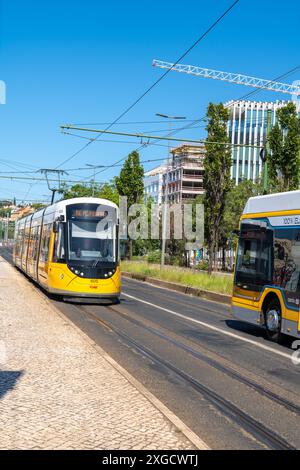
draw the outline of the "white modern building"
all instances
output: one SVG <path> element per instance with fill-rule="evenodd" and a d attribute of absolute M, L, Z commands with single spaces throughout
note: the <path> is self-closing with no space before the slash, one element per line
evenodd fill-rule
<path fill-rule="evenodd" d="M 163 175 L 166 171 L 166 165 L 161 165 L 151 170 L 146 172 L 145 171 L 144 180 L 144 190 L 145 202 L 150 197 L 156 204 L 161 204 L 162 200 L 162 191 Z"/>
<path fill-rule="evenodd" d="M 224 105 L 230 109 L 230 117 L 228 125 L 228 131 L 231 144 L 241 144 L 241 148 L 237 146 L 232 148 L 232 161 L 231 176 L 237 184 L 243 179 L 250 179 L 254 181 L 260 176 L 262 169 L 262 162 L 260 156 L 260 150 L 266 144 L 267 128 L 267 120 L 268 110 L 271 110 L 271 125 L 273 126 L 276 122 L 276 114 L 278 109 L 286 105 L 289 101 L 263 102 L 236 100 L 232 100 Z M 295 102 L 299 113 L 300 111 L 300 102 Z M 252 146 L 254 147 L 247 147 L 247 145 Z"/>

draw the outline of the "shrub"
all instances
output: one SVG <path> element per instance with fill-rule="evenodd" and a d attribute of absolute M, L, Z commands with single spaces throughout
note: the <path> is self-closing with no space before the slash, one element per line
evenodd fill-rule
<path fill-rule="evenodd" d="M 197 271 L 198 270 L 202 270 L 207 271 L 208 269 L 208 261 L 204 260 L 200 261 L 196 266 Z"/>
<path fill-rule="evenodd" d="M 191 270 L 181 268 L 174 266 L 166 266 L 162 269 L 147 263 L 139 261 L 123 261 L 121 264 L 121 270 L 153 277 L 160 279 L 206 290 L 211 291 L 229 294 L 231 294 L 232 288 L 232 276 L 219 274 L 215 274 L 209 275 L 205 272 L 194 272 Z"/>
<path fill-rule="evenodd" d="M 161 259 L 161 255 L 160 251 L 156 250 L 158 251 L 149 252 L 148 257 L 148 263 L 156 263 L 154 264 L 160 263 Z"/>

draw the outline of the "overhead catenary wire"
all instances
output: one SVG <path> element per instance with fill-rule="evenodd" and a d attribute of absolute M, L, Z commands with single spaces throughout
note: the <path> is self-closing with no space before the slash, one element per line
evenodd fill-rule
<path fill-rule="evenodd" d="M 214 28 L 234 7 L 240 0 L 235 0 L 217 19 L 182 55 L 178 58 L 174 65 L 179 62 L 198 44 L 211 32 Z M 157 85 L 161 82 L 170 71 L 171 70 L 167 70 L 144 92 L 128 107 L 105 129 L 108 130 L 130 111 L 137 104 Z M 101 134 L 94 140 L 90 140 L 74 153 L 54 168 L 57 169 L 61 167 L 74 158 L 89 146 L 96 140 L 100 138 Z M 145 144 L 142 144 L 137 151 L 145 147 Z M 122 158 L 115 163 L 117 164 L 124 160 L 123 156 Z M 26 194 L 26 198 L 27 197 L 31 189 L 30 187 Z M 101 170 L 96 173 L 97 174 L 101 173 L 104 170 Z M 116 165 L 112 164 L 112 168 Z"/>
<path fill-rule="evenodd" d="M 240 0 L 235 0 L 210 26 L 179 58 L 174 62 L 174 66 L 180 62 L 184 58 L 214 29 L 217 25 L 235 6 Z M 115 124 L 119 121 L 130 111 L 147 95 L 168 75 L 171 70 L 172 69 L 168 69 L 150 86 L 130 105 L 110 124 L 106 128 L 105 130 L 108 130 Z M 69 157 L 59 164 L 56 168 L 59 168 L 72 159 L 93 143 L 93 141 L 89 141 Z M 98 137 L 102 136 L 100 133 Z"/>
<path fill-rule="evenodd" d="M 30 177 L 17 176 L 13 176 L 7 175 L 8 176 L 0 175 L 0 179 L 14 180 L 19 181 L 25 181 L 42 182 L 46 183 L 46 179 L 44 178 Z M 65 179 L 61 180 L 61 183 L 82 183 L 82 180 L 70 180 Z M 99 184 L 103 184 L 106 182 L 102 181 L 95 181 L 95 183 Z M 57 182 L 57 180 L 55 179 L 48 179 L 48 181 L 53 182 Z"/>
<path fill-rule="evenodd" d="M 190 122 L 187 125 L 173 130 L 171 134 L 176 134 L 186 129 L 192 129 L 198 127 L 192 124 L 198 124 L 202 120 L 206 118 L 204 117 L 193 120 L 187 120 Z M 26 168 L 33 167 L 33 165 L 25 164 L 20 162 L 9 160 L 0 159 L 0 163 L 2 162 L 8 166 L 10 162 L 15 165 L 22 166 Z M 261 90 L 253 90 L 240 98 L 232 101 L 232 103 L 241 100 L 249 98 L 257 93 L 261 92 Z M 291 74 L 299 70 L 300 66 L 297 66 L 292 69 L 278 77 L 276 77 L 272 80 L 278 80 Z M 118 163 L 122 161 L 127 157 L 124 157 L 111 165 L 105 166 L 100 172 L 104 171 L 115 166 L 122 166 Z M 152 141 L 151 142 L 145 143 L 138 148 L 141 149 L 153 145 L 157 145 L 164 146 L 161 144 L 157 144 Z M 160 121 L 135 121 L 133 122 L 144 123 L 151 122 L 155 123 Z M 152 161 L 150 160 L 145 160 L 145 162 Z M 19 172 L 23 174 L 28 172 Z M 80 136 L 81 138 L 85 138 L 84 136 Z M 30 190 L 32 185 L 31 184 L 29 190 Z M 160 160 L 165 160 L 164 158 Z M 183 122 L 187 122 L 186 120 Z"/>
<path fill-rule="evenodd" d="M 245 100 L 252 96 L 261 92 L 261 88 L 256 90 L 252 90 L 238 98 L 230 101 L 232 102 L 229 103 L 233 104 L 239 101 Z M 285 78 L 290 75 L 293 74 L 300 69 L 300 65 L 294 67 L 286 72 L 278 76 L 273 78 L 272 81 L 281 80 L 279 79 Z M 194 128 L 191 123 L 174 130 L 173 130 L 166 135 L 167 136 L 175 135 L 180 132 Z M 206 117 L 206 115 L 194 120 L 194 123 L 199 123 L 205 121 Z M 106 169 L 103 169 L 97 172 L 96 171 L 96 175 L 105 171 L 110 168 L 114 168 L 114 164 L 113 164 Z M 153 141 L 147 144 L 147 147 L 155 144 L 155 139 L 153 143 Z M 128 156 L 124 156 L 121 160 L 118 160 L 118 163 L 125 160 Z M 138 151 L 143 147 L 139 147 L 134 150 Z M 144 147 L 146 146 L 144 143 Z"/>
<path fill-rule="evenodd" d="M 256 89 L 250 91 L 238 98 L 230 101 L 227 105 L 228 106 L 238 102 L 239 101 L 244 101 L 253 96 L 263 91 L 261 90 L 263 89 Z M 300 65 L 297 65 L 288 71 L 276 77 L 269 81 L 276 81 L 285 78 L 294 73 L 300 69 Z M 184 130 L 193 128 L 192 123 L 181 127 L 181 128 L 175 130 L 170 134 L 175 135 Z M 198 119 L 197 119 L 193 122 L 196 123 L 203 122 L 206 118 L 206 116 L 203 116 Z"/>
<path fill-rule="evenodd" d="M 150 121 L 131 121 L 123 122 L 125 121 L 113 123 L 115 124 L 113 125 L 132 125 L 151 124 L 171 123 L 174 121 L 172 120 L 158 120 L 152 121 L 154 120 Z M 88 123 L 73 123 L 71 124 L 75 126 L 88 125 L 104 125 L 104 126 L 114 124 L 111 122 L 90 122 Z M 193 119 L 178 119 L 180 120 L 176 120 L 176 122 L 192 122 L 195 120 Z"/>
<path fill-rule="evenodd" d="M 123 166 L 119 164 L 127 157 L 124 157 L 111 165 L 104 166 L 104 168 L 97 172 L 96 175 L 114 167 Z M 232 103 L 245 99 L 254 94 L 261 92 L 261 90 L 253 90 L 245 95 L 231 102 Z M 277 80 L 293 73 L 300 68 L 300 66 L 297 66 L 287 72 L 277 77 L 273 80 Z M 174 130 L 166 136 L 175 134 L 180 131 L 185 130 L 186 127 L 196 128 L 189 125 Z M 152 159 L 141 161 L 141 163 L 148 163 L 152 161 L 162 161 L 166 159 L 164 157 L 160 159 Z M 137 151 L 144 147 L 148 146 L 155 145 L 155 142 L 148 142 L 140 146 L 136 151 Z M 265 119 L 259 118 L 252 124 L 265 122 Z M 200 121 L 205 119 L 205 115 L 204 117 L 192 121 L 192 123 L 200 122 Z M 77 137 L 82 137 L 88 139 L 88 137 L 84 136 L 79 136 Z M 71 133 L 65 133 L 71 135 Z M 93 141 L 96 139 L 92 139 Z M 242 144 L 239 146 L 243 146 Z M 259 147 L 261 146 L 256 146 Z"/>
<path fill-rule="evenodd" d="M 6 163 L 11 164 L 15 166 L 18 166 L 28 168 L 34 169 L 35 167 L 36 169 L 39 168 L 35 166 L 30 164 L 16 161 L 10 159 L 6 159 L 0 158 L 0 164 L 2 163 Z"/>
<path fill-rule="evenodd" d="M 140 143 L 138 142 L 131 142 L 120 140 L 104 139 L 100 139 L 96 141 L 98 142 L 97 143 L 105 142 L 107 143 L 111 143 L 130 144 L 130 145 Z M 64 134 L 79 138 L 92 141 L 95 141 L 96 139 L 81 135 L 68 132 L 64 132 Z M 155 143 L 154 146 L 163 147 L 168 147 L 168 145 L 161 144 Z"/>
<path fill-rule="evenodd" d="M 163 140 L 179 142 L 187 143 L 200 144 L 206 144 L 204 145 L 212 144 L 228 146 L 241 147 L 256 147 L 261 148 L 257 145 L 247 144 L 237 144 L 229 142 L 216 142 L 204 140 L 184 139 L 177 138 L 165 136 L 154 136 L 136 133 L 129 133 L 119 132 L 107 130 L 99 130 L 95 129 L 74 127 L 66 126 L 61 126 L 62 129 L 72 129 L 81 131 L 98 133 L 105 134 L 117 135 L 131 137 L 137 137 L 143 139 L 148 139 Z"/>
<path fill-rule="evenodd" d="M 166 136 L 174 135 L 184 130 L 193 129 L 199 127 L 192 124 L 197 124 L 205 119 L 205 115 L 204 117 L 193 120 L 189 120 L 189 122 L 186 126 L 180 127 L 174 130 Z M 123 166 L 119 164 L 127 157 L 122 157 L 122 158 L 110 165 L 104 166 L 101 170 L 96 173 L 96 175 L 114 167 Z M 251 96 L 252 96 L 262 91 L 259 89 L 257 90 L 253 90 L 239 98 L 231 101 L 230 103 L 232 104 L 238 101 L 245 100 Z M 300 69 L 300 65 L 295 67 L 287 72 L 279 76 L 274 78 L 273 80 L 278 80 L 288 76 Z M 162 144 L 156 144 L 154 140 L 143 144 L 139 146 L 136 151 L 142 150 L 141 149 L 152 145 L 165 146 Z M 20 162 L 15 162 L 8 160 L 0 159 L 0 164 L 2 161 L 5 165 L 10 162 L 14 163 L 19 166 L 28 167 L 34 167 L 31 165 L 27 165 Z M 142 161 L 141 163 L 147 163 L 153 161 L 162 161 L 166 158 L 162 158 L 160 159 L 150 159 Z M 72 134 L 77 137 L 88 139 L 94 141 L 98 139 L 91 139 L 85 136 L 81 136 Z M 31 184 L 26 194 L 27 196 L 30 191 L 33 185 Z M 83 180 L 74 181 L 67 180 L 70 182 L 74 182 L 79 183 Z M 259 123 L 264 121 L 261 118 L 256 121 Z M 89 177 L 84 179 L 86 180 L 92 178 Z M 111 141 L 109 142 L 121 142 L 119 141 Z M 154 120 L 153 123 L 157 123 Z M 23 173 L 28 173 L 26 172 L 20 172 Z M 71 133 L 67 133 L 71 135 Z M 99 182 L 100 184 L 103 182 Z"/>

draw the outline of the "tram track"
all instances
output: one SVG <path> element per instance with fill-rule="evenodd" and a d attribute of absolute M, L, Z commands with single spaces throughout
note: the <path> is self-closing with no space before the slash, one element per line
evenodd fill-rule
<path fill-rule="evenodd" d="M 153 285 L 156 290 L 156 297 L 165 302 L 172 300 L 172 303 L 177 305 L 186 309 L 187 307 L 187 303 L 179 300 L 173 297 L 171 299 L 169 294 L 173 292 Z M 206 312 L 212 314 L 216 317 L 224 319 L 224 312 L 219 312 L 214 309 L 207 306 L 201 303 L 201 311 Z M 188 307 L 194 311 L 195 310 L 199 309 L 199 306 L 189 303 Z M 141 284 L 143 281 L 137 281 L 130 278 L 130 281 L 136 282 Z M 193 297 L 183 293 L 190 301 Z M 214 302 L 220 307 L 225 305 L 218 302 Z M 224 307 L 229 311 L 230 310 L 228 304 Z M 196 298 L 197 300 L 204 301 L 200 298 Z M 159 291 L 164 290 L 163 294 Z M 152 286 L 152 283 L 147 284 Z M 209 301 L 210 303 L 214 301 Z M 204 302 L 207 302 L 205 299 Z"/>
<path fill-rule="evenodd" d="M 169 373 L 175 376 L 192 388 L 203 397 L 220 412 L 248 433 L 255 439 L 267 448 L 279 450 L 294 450 L 296 448 L 279 435 L 252 417 L 225 398 L 184 371 L 160 356 L 150 349 L 136 340 L 114 325 L 92 313 L 86 306 L 80 306 L 74 305 L 74 307 L 89 318 L 117 336 L 127 345 L 151 361 L 158 366 L 163 368 Z M 295 405 L 287 401 L 267 390 L 261 388 L 260 392 L 289 409 L 291 411 L 299 413 L 299 408 Z M 191 350 L 196 353 L 193 349 L 175 340 L 174 345 L 191 354 Z M 168 342 L 172 342 L 168 336 L 162 334 Z M 114 307 L 110 306 L 106 308 L 115 312 Z M 146 326 L 142 325 L 143 329 Z M 258 386 L 257 391 L 260 391 Z"/>
<path fill-rule="evenodd" d="M 135 318 L 130 317 L 127 313 L 118 311 L 115 306 L 109 306 L 108 308 L 117 314 L 123 317 L 128 321 L 137 326 L 151 333 L 172 344 L 178 348 L 185 351 L 195 358 L 201 361 L 232 378 L 245 385 L 257 392 L 287 409 L 287 410 L 300 415 L 300 406 L 286 399 L 249 378 L 243 375 L 227 365 L 225 366 L 216 360 L 211 358 L 189 346 L 163 333 L 155 328 L 148 326 Z M 194 341 L 189 339 L 189 342 L 193 343 L 198 346 L 198 344 Z M 204 349 L 202 345 L 200 349 Z"/>
<path fill-rule="evenodd" d="M 256 441 L 267 448 L 285 450 L 295 449 L 296 448 L 278 433 L 277 433 L 243 410 L 209 386 L 203 384 L 189 373 L 165 359 L 151 349 L 132 337 L 110 322 L 93 313 L 89 307 L 84 305 L 73 305 L 72 308 L 76 308 L 80 314 L 89 318 L 120 339 L 125 346 L 129 347 L 134 351 L 147 358 L 154 364 L 163 369 L 171 376 L 178 379 L 184 384 L 190 387 L 225 417 L 238 426 Z M 166 327 L 162 327 L 167 334 L 131 316 L 132 312 L 128 314 L 118 310 L 116 306 L 109 306 L 105 308 L 122 317 L 133 325 L 142 329 L 182 351 L 229 377 L 246 386 L 298 416 L 300 412 L 300 407 L 296 404 L 260 384 L 227 365 L 219 358 L 208 357 L 205 352 L 212 354 L 211 350 L 189 338 L 185 338 L 189 343 L 195 344 L 202 352 L 176 339 L 179 335 Z M 9 250 L 5 250 L 6 256 L 10 255 Z M 175 337 L 170 337 L 169 332 Z M 204 310 L 210 311 L 209 307 Z"/>

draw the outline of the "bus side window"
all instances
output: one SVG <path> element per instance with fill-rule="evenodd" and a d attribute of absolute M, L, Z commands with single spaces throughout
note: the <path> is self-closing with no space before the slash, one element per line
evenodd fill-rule
<path fill-rule="evenodd" d="M 274 285 L 280 286 L 287 291 L 291 292 L 295 292 L 299 290 L 300 266 L 300 252 L 299 229 L 291 228 L 279 229 L 275 231 L 274 256 Z"/>
<path fill-rule="evenodd" d="M 279 243 L 275 243 L 275 251 L 274 256 L 279 260 L 284 260 L 285 258 L 285 250 L 283 246 Z"/>

